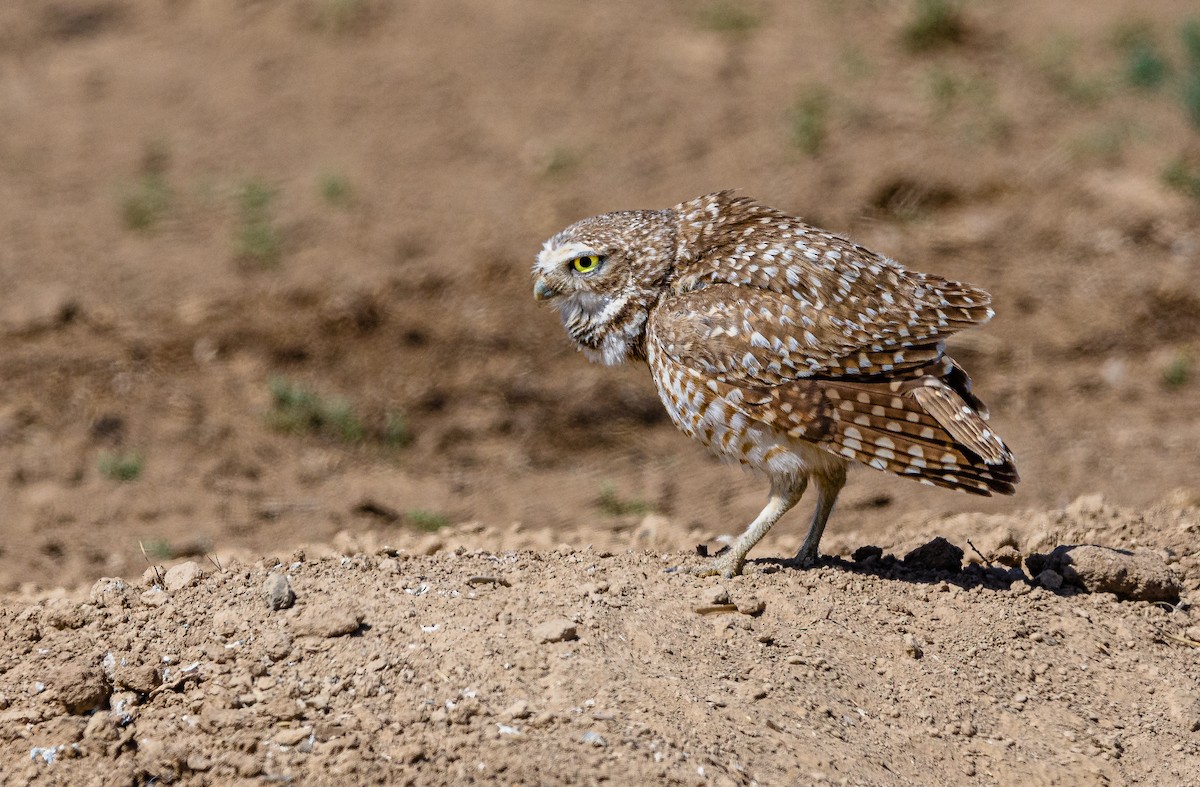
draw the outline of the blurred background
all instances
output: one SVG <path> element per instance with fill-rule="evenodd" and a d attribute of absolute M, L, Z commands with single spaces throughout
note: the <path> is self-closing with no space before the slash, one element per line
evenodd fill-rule
<path fill-rule="evenodd" d="M 1025 477 L 1015 499 L 972 499 L 861 469 L 853 473 L 824 545 L 835 553 L 944 513 L 1054 508 L 1093 493 L 1125 506 L 1147 506 L 1200 481 L 1200 9 L 1194 3 L 901 0 L 615 0 L 588 2 L 409 0 L 7 0 L 0 7 L 0 587 L 69 585 L 105 574 L 140 574 L 149 560 L 234 551 L 287 555 L 300 544 L 360 538 L 429 552 L 459 542 L 494 548 L 590 544 L 678 549 L 741 528 L 765 502 L 765 483 L 715 461 L 668 423 L 645 367 L 595 368 L 570 347 L 553 313 L 532 301 L 529 268 L 543 239 L 577 218 L 614 209 L 666 207 L 705 192 L 729 187 L 846 235 L 911 267 L 969 281 L 994 293 L 997 319 L 953 342 Z M 807 524 L 805 512 L 790 515 L 771 535 L 793 550 Z"/>

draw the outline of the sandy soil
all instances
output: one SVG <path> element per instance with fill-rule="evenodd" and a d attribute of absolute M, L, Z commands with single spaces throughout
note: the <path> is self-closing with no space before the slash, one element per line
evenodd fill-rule
<path fill-rule="evenodd" d="M 914 2 L 751 2 L 464 3 L 440 0 L 7 0 L 0 8 L 0 599 L 5 620 L 0 685 L 0 772 L 46 783 L 346 779 L 364 781 L 630 781 L 645 773 L 679 781 L 893 783 L 1181 783 L 1197 780 L 1197 503 L 1200 454 L 1200 200 L 1200 136 L 1182 100 L 1192 73 L 1181 33 L 1195 3 L 964 3 L 956 42 L 914 48 Z M 661 206 L 729 186 L 850 236 L 911 266 L 976 283 L 994 293 L 998 318 L 955 344 L 1024 477 L 1016 498 L 980 501 L 857 470 L 822 545 L 831 561 L 808 573 L 761 561 L 726 587 L 735 607 L 765 601 L 757 617 L 712 603 L 717 584 L 663 572 L 746 523 L 764 503 L 764 483 L 712 460 L 667 423 L 645 369 L 590 367 L 530 296 L 529 266 L 541 240 L 573 219 L 611 209 Z M 1021 558 L 1084 542 L 1131 550 L 1181 581 L 1178 599 L 1133 601 L 1040 580 Z M 982 568 L 937 571 L 855 552 L 872 543 L 898 557 L 942 535 Z M 751 557 L 791 554 L 808 518 L 802 504 Z M 1150 46 L 1167 66 L 1157 88 L 1131 84 L 1132 52 Z M 290 576 L 296 607 L 270 612 L 260 592 L 270 570 Z M 578 639 L 542 644 L 538 630 L 567 618 Z M 312 628 L 340 618 L 344 637 Z"/>
<path fill-rule="evenodd" d="M 601 548 L 490 552 L 462 547 L 422 557 L 417 544 L 370 546 L 345 542 L 333 555 L 310 549 L 254 562 L 183 563 L 134 583 L 102 578 L 85 598 L 55 597 L 0 607 L 5 643 L 0 669 L 0 751 L 14 779 L 68 784 L 273 782 L 439 784 L 459 783 L 886 784 L 1187 784 L 1200 779 L 1200 617 L 1191 605 L 1122 600 L 1112 593 L 1082 591 L 980 559 L 959 570 L 960 552 L 944 565 L 901 544 L 804 572 L 759 560 L 740 578 L 718 581 L 667 571 L 687 555 Z M 956 516 L 931 525 L 950 542 L 981 541 L 980 549 L 1034 554 L 1041 544 L 1085 540 L 1101 529 L 1120 547 L 1148 540 L 1168 547 L 1134 553 L 1174 575 L 1200 576 L 1197 555 L 1179 556 L 1200 534 L 1200 507 L 1159 506 L 1141 515 L 1086 498 L 1061 511 L 990 519 Z M 1014 534 L 1032 522 L 1043 528 L 1027 539 Z M 1194 598 L 1200 584 L 1193 578 L 1183 594 Z"/>

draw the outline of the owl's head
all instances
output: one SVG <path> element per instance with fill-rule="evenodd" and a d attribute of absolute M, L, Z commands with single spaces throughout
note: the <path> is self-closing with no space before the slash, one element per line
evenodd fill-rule
<path fill-rule="evenodd" d="M 649 311 L 661 294 L 673 266 L 677 220 L 675 211 L 624 211 L 587 218 L 568 227 L 546 241 L 533 268 L 535 299 L 550 301 L 559 311 L 567 333 L 591 360 L 612 365 L 643 354 L 645 326 Z"/>

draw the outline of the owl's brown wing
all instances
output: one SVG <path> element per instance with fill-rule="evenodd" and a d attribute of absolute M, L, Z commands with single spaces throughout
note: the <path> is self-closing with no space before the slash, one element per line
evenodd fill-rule
<path fill-rule="evenodd" d="M 880 320 L 848 329 L 835 312 L 807 309 L 791 296 L 762 289 L 717 283 L 695 291 L 665 296 L 650 318 L 647 335 L 655 351 L 708 380 L 707 386 L 744 415 L 878 469 L 917 476 L 928 482 L 981 494 L 1010 493 L 1018 479 L 1011 454 L 985 421 L 986 411 L 970 391 L 970 381 L 960 367 L 943 354 L 941 339 L 948 324 L 931 336 L 922 332 L 920 314 L 908 324 L 908 336 L 897 333 L 898 318 Z"/>
<path fill-rule="evenodd" d="M 802 378 L 863 379 L 883 375 L 894 376 L 922 367 L 942 356 L 940 342 L 944 337 L 986 318 L 967 308 L 959 308 L 960 314 L 949 315 L 950 306 L 877 310 L 871 318 L 852 313 L 853 303 L 842 309 L 830 302 L 818 309 L 803 299 L 751 286 L 715 283 L 694 291 L 667 296 L 658 307 L 658 331 L 666 352 L 686 365 L 703 371 L 720 381 L 751 386 L 771 386 Z"/>

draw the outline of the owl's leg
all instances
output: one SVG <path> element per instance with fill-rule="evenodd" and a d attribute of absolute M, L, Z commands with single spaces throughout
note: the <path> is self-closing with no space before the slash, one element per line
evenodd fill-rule
<path fill-rule="evenodd" d="M 710 564 L 693 572 L 702 576 L 720 575 L 727 578 L 741 574 L 749 552 L 777 521 L 800 500 L 807 486 L 808 480 L 807 475 L 792 477 L 773 477 L 770 496 L 767 504 L 758 516 L 746 529 L 731 547 Z"/>
<path fill-rule="evenodd" d="M 794 559 L 800 566 L 806 568 L 817 564 L 819 560 L 818 546 L 829 516 L 838 496 L 846 481 L 846 466 L 840 463 L 813 475 L 818 491 L 818 499 L 808 534 Z"/>

